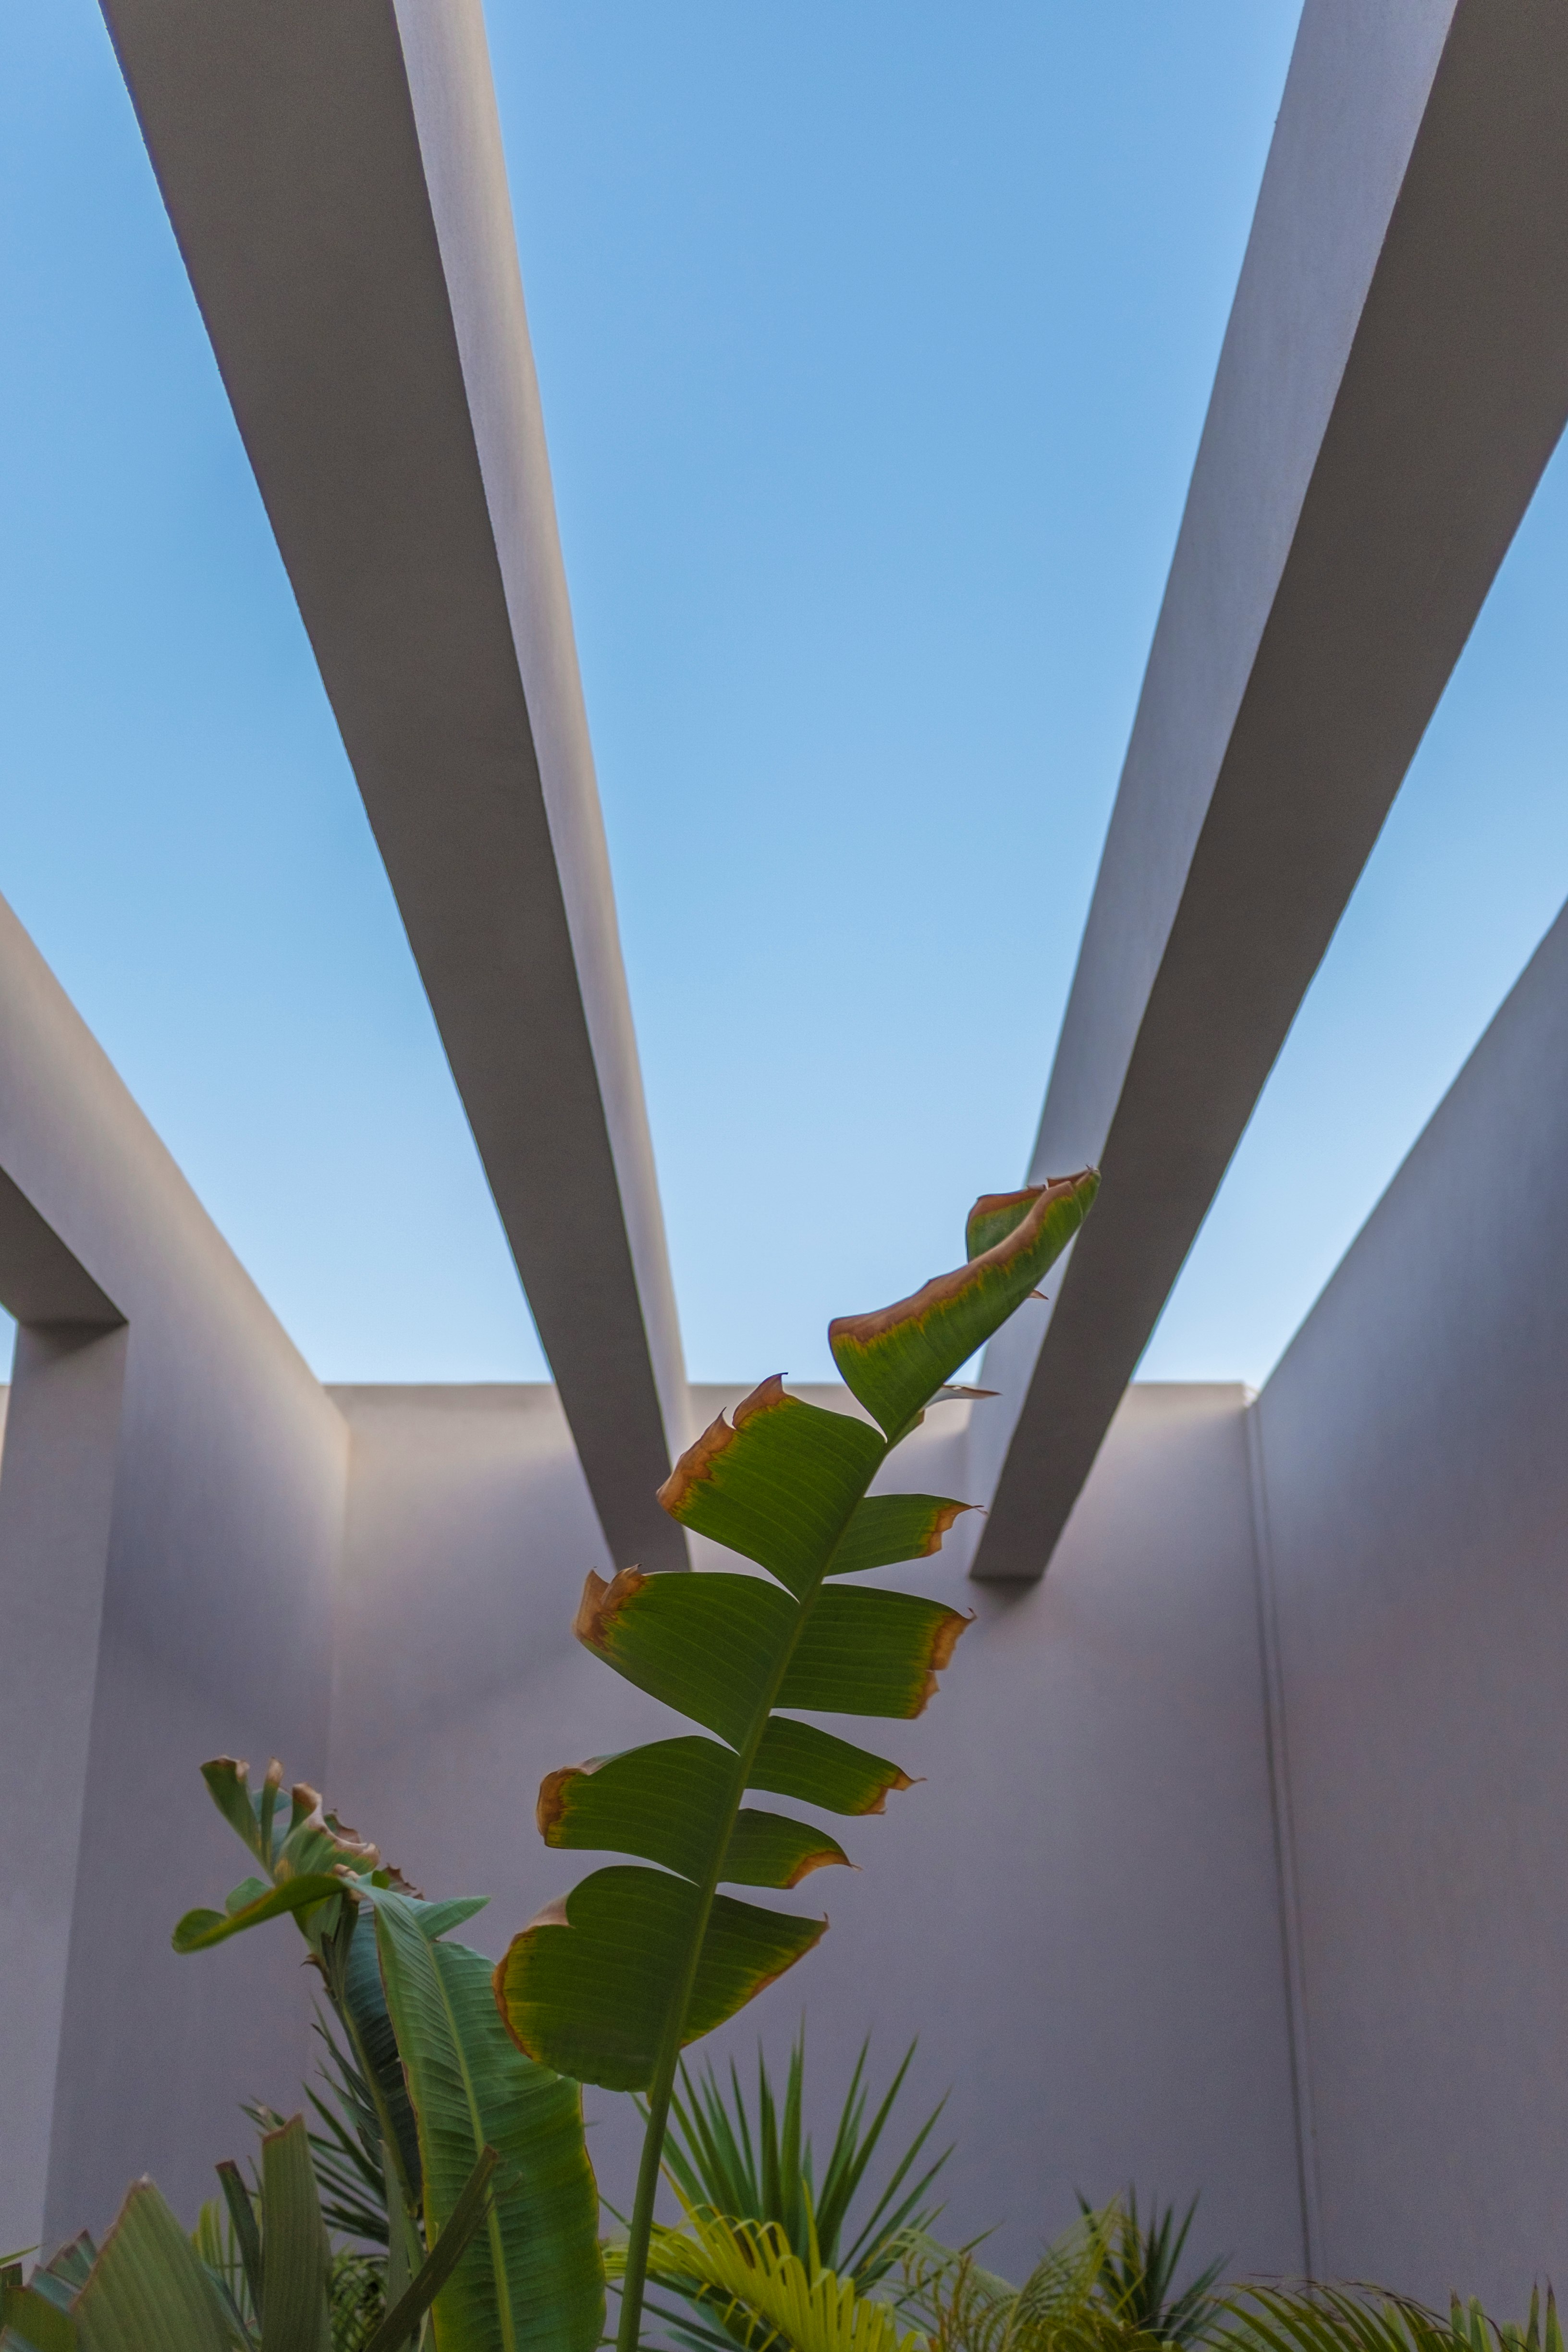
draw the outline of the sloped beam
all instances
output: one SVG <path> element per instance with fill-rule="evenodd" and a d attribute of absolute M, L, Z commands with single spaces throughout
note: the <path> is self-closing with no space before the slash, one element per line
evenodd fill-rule
<path fill-rule="evenodd" d="M 984 1383 L 1003 1394 L 973 1421 L 970 1490 L 993 1495 L 973 1572 L 985 1579 L 1033 1579 L 1046 1565 L 1568 415 L 1568 10 L 1560 0 L 1307 0 L 1042 1116 L 1031 1175 L 1100 1163 L 1101 1196 L 1044 1309 L 989 1350 Z"/>
<path fill-rule="evenodd" d="M 684 1565 L 684 1542 L 652 1497 L 687 1430 L 681 1350 L 561 556 L 479 0 L 104 0 L 105 12 L 164 198 L 616 1563 Z"/>

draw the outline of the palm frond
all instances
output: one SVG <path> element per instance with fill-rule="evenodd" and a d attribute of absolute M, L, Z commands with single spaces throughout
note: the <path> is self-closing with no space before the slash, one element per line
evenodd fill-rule
<path fill-rule="evenodd" d="M 1153 2352 L 1159 2340 L 1107 2298 L 1103 2273 L 1118 2210 L 1114 2205 L 1100 2212 L 1087 2210 L 1050 2245 L 1022 2286 L 1016 2288 L 979 2265 L 973 2247 L 955 2251 L 923 2238 L 907 2251 L 899 2307 L 921 2323 L 929 2352 Z"/>
<path fill-rule="evenodd" d="M 1231 2325 L 1211 2339 L 1225 2352 L 1562 2352 L 1563 2337 L 1552 2291 L 1548 2288 L 1543 2344 L 1538 2289 L 1533 2293 L 1526 2326 L 1492 2321 L 1474 2297 L 1466 2305 L 1454 2296 L 1447 2319 L 1413 2299 L 1363 2283 L 1329 2287 L 1310 2283 L 1300 2285 L 1258 2285 L 1227 2299 L 1221 2307 Z"/>
<path fill-rule="evenodd" d="M 1161 2207 L 1155 2200 L 1147 2223 L 1140 2216 L 1136 2190 L 1131 2187 L 1103 2210 L 1108 2231 L 1100 2285 L 1108 2305 L 1154 2338 L 1170 2345 L 1190 2347 L 1204 2341 L 1222 2315 L 1222 2306 L 1212 2292 L 1225 2269 L 1226 2258 L 1216 2258 L 1178 2295 L 1173 2287 L 1198 2202 L 1195 2196 L 1178 2221 L 1174 2206 Z M 1079 2195 L 1080 2210 L 1087 2215 L 1092 2210 Z"/>
<path fill-rule="evenodd" d="M 684 2227 L 653 2231 L 659 2279 L 705 2300 L 725 2319 L 765 2352 L 924 2352 L 918 2333 L 900 2332 L 896 2315 L 887 2303 L 858 2294 L 854 2282 L 793 2249 L 780 2223 L 734 2220 L 688 2206 Z M 606 2249 L 606 2265 L 613 2278 L 624 2263 L 624 2248 Z"/>
<path fill-rule="evenodd" d="M 889 2274 L 907 2232 L 928 2231 L 939 2216 L 929 2194 L 952 2149 L 946 2149 L 919 2168 L 946 2100 L 926 2117 L 874 2194 L 869 2210 L 848 2244 L 845 2243 L 852 2207 L 862 2191 L 915 2054 L 912 2042 L 868 2120 L 868 2042 L 862 2044 L 840 2107 L 819 2188 L 813 2142 L 804 2128 L 805 2038 L 804 2023 L 791 2048 L 782 2099 L 759 2046 L 753 2109 L 732 2062 L 727 2091 L 710 2064 L 695 2079 L 683 2065 L 664 2151 L 665 2171 L 688 2204 L 735 2219 L 778 2224 L 794 2252 L 805 2260 L 813 2236 L 823 2265 L 853 2278 L 862 2291 Z"/>
<path fill-rule="evenodd" d="M 371 2095 L 353 2056 L 318 2010 L 313 2028 L 323 2048 L 317 2069 L 326 2097 L 307 2084 L 306 2095 L 316 2120 L 308 2135 L 321 2197 L 322 2214 L 329 2230 L 361 2245 L 385 2249 L 389 2233 L 386 2179 L 379 2124 Z M 244 2111 L 263 2133 L 279 2128 L 284 2119 L 264 2105 L 247 2104 Z"/>

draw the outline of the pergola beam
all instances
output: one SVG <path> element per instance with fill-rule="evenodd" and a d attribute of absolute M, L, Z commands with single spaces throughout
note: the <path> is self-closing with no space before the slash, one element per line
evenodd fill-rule
<path fill-rule="evenodd" d="M 616 1564 L 684 1565 L 685 1543 L 653 1496 L 686 1434 L 688 1392 L 560 549 L 479 0 L 102 0 L 151 156 Z"/>
<path fill-rule="evenodd" d="M 1568 415 L 1568 12 L 1560 0 L 1307 0 L 1040 1123 L 1030 1181 L 1097 1161 L 1104 1187 L 1045 1308 L 992 1344 L 983 1380 L 1002 1397 L 974 1418 L 971 1489 L 992 1499 L 973 1570 L 983 1579 L 1035 1579 L 1046 1566 Z M 1323 1137 L 1324 1183 L 1331 1181 L 1335 1139 Z"/>

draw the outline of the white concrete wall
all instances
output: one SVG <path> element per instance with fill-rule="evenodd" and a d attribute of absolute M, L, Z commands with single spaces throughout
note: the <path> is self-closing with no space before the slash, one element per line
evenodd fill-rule
<path fill-rule="evenodd" d="M 1568 915 L 1559 919 L 1294 1341 L 1258 1404 L 1277 1596 L 1323 2262 L 1331 2273 L 1384 2278 L 1436 2299 L 1457 2284 L 1506 2315 L 1521 2310 L 1532 2275 L 1568 2270 L 1568 1751 L 1563 1723 L 1568 1610 Z"/>
<path fill-rule="evenodd" d="M 1204 2190 L 1200 2239 L 1252 2267 L 1300 2267 L 1301 2235 L 1241 1390 L 1152 1387 L 1132 1392 L 1047 1582 L 1013 1593 L 965 1585 L 956 1562 L 887 1574 L 977 1610 L 939 1697 L 919 1724 L 854 1727 L 924 1780 L 878 1820 L 838 1826 L 860 1872 L 814 1876 L 796 1899 L 826 1908 L 833 1928 L 821 1948 L 714 2042 L 715 2050 L 784 2049 L 805 2005 L 822 2089 L 844 2081 L 854 2049 L 868 2031 L 885 2068 L 920 2034 L 917 2097 L 950 2090 L 952 2228 L 966 2234 L 999 2224 L 993 2258 L 1021 2271 L 1041 2236 L 1070 2217 L 1075 2185 L 1098 2197 L 1128 2179 L 1173 2197 Z M 494 1895 L 471 1934 L 489 1951 L 596 1863 L 544 1849 L 532 1822 L 538 1781 L 549 1769 L 677 1727 L 575 1644 L 569 1629 L 585 1570 L 605 1563 L 563 1419 L 547 1389 L 334 1391 L 353 1431 L 352 1509 L 338 1631 L 331 1786 L 343 1810 L 428 1891 Z M 947 1492 L 961 1428 L 951 1408 L 900 1454 L 900 1482 Z M 634 2125 L 626 2103 L 597 2095 L 595 2153 L 612 2199 L 629 2196 Z M 737 1392 L 710 1391 L 696 1400 L 706 1417 Z"/>
<path fill-rule="evenodd" d="M 298 1971 L 286 1946 L 260 1937 L 205 1958 L 175 1959 L 168 1942 L 174 1918 L 244 1876 L 244 1853 L 210 1806 L 196 1767 L 225 1748 L 264 1765 L 270 1740 L 301 1778 L 324 1769 L 330 1680 L 331 1581 L 341 1541 L 348 1447 L 342 1424 L 9 911 L 0 904 L 0 1292 L 22 1321 L 0 1492 L 0 1772 L 6 1793 L 0 1832 L 0 2242 L 11 2245 L 107 2222 L 130 2179 L 148 2169 L 184 2210 L 210 2192 L 212 2161 L 246 2145 L 241 2096 L 286 2097 L 306 2053 Z M 52 1325 L 38 1317 L 101 1307 L 121 1323 Z"/>

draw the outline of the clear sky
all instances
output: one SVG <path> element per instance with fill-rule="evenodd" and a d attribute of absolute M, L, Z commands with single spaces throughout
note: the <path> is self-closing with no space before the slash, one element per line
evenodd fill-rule
<path fill-rule="evenodd" d="M 690 1368 L 709 1379 L 826 1372 L 825 1319 L 900 1293 L 955 1257 L 968 1199 L 1022 1175 L 1295 27 L 1294 0 L 491 0 L 491 37 L 568 567 Z M 7 395 L 0 456 L 0 885 L 312 1365 L 330 1379 L 541 1378 L 539 1349 L 94 5 L 0 5 L 0 325 Z M 1562 656 L 1568 484 L 1550 474 L 1145 1361 L 1160 1377 L 1262 1377 L 1568 891 L 1568 665 Z"/>

